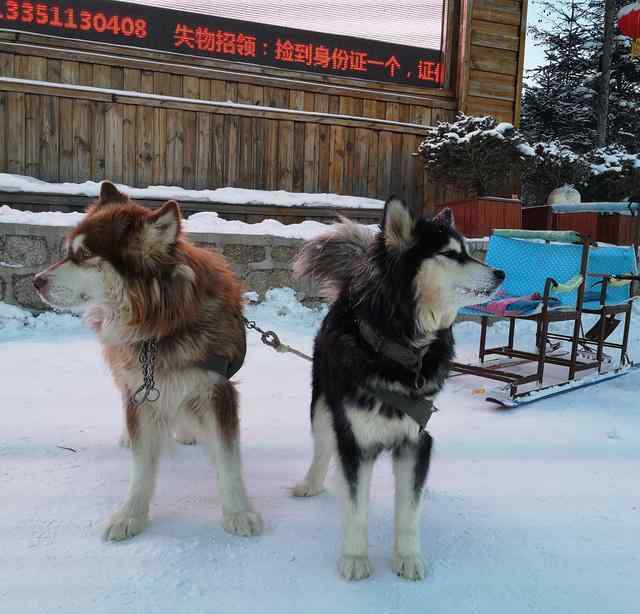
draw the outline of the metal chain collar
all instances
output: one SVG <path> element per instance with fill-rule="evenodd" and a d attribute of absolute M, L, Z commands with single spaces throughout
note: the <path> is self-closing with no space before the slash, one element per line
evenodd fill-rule
<path fill-rule="evenodd" d="M 146 401 L 154 402 L 159 399 L 160 393 L 155 384 L 154 377 L 155 360 L 157 353 L 157 340 L 153 338 L 143 341 L 138 360 L 142 366 L 143 378 L 143 383 L 136 391 L 133 396 L 134 404 L 139 405 Z"/>

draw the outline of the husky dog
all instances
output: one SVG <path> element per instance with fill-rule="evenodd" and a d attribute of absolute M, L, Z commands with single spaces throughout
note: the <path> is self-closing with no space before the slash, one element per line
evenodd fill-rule
<path fill-rule="evenodd" d="M 459 307 L 480 302 L 492 294 L 504 278 L 504 274 L 468 256 L 463 237 L 455 230 L 450 209 L 431 219 L 414 219 L 402 201 L 393 197 L 386 203 L 382 228 L 377 235 L 345 219 L 326 234 L 306 243 L 294 264 L 298 275 L 320 284 L 325 296 L 333 302 L 314 343 L 311 421 L 314 447 L 313 460 L 304 480 L 294 487 L 293 496 L 314 496 L 321 492 L 334 451 L 345 487 L 344 536 L 338 567 L 342 576 L 353 581 L 369 577 L 367 510 L 373 464 L 382 450 L 391 450 L 396 483 L 395 512 L 395 550 L 392 566 L 397 575 L 413 580 L 423 579 L 425 572 L 419 537 L 419 507 L 429 467 L 433 439 L 405 409 L 428 406 L 443 386 L 455 348 L 451 328 Z"/>
<path fill-rule="evenodd" d="M 110 518 L 103 535 L 106 540 L 123 540 L 139 534 L 147 523 L 150 500 L 154 490 L 160 452 L 170 430 L 190 431 L 207 447 L 217 467 L 219 489 L 223 505 L 223 526 L 227 532 L 247 536 L 261 533 L 262 521 L 247 497 L 241 471 L 237 393 L 229 378 L 241 366 L 246 348 L 240 284 L 220 254 L 191 245 L 181 231 L 181 217 L 177 203 L 170 201 L 154 212 L 131 201 L 111 183 L 103 182 L 98 200 L 87 210 L 87 215 L 68 237 L 66 257 L 34 277 L 34 285 L 43 299 L 52 306 L 83 313 L 100 340 L 108 364 L 122 396 L 133 461 L 129 492 L 123 507 Z"/>

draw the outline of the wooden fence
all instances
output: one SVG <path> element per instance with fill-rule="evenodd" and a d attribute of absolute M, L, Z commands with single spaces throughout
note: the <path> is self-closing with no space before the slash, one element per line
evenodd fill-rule
<path fill-rule="evenodd" d="M 418 210 L 435 197 L 425 191 L 425 174 L 419 159 L 412 157 L 424 133 L 424 125 L 454 116 L 454 102 L 445 96 L 423 96 L 302 82 L 262 75 L 253 75 L 212 67 L 204 60 L 196 66 L 174 62 L 158 63 L 139 50 L 115 51 L 106 45 L 103 54 L 94 53 L 99 47 L 68 49 L 69 42 L 45 38 L 48 45 L 28 44 L 43 37 L 21 35 L 19 41 L 1 41 L 10 34 L 0 32 L 0 171 L 22 173 L 50 181 L 79 181 L 108 178 L 141 188 L 151 184 L 180 185 L 186 188 L 213 188 L 225 186 L 304 192 L 327 192 L 384 198 L 393 193 L 402 195 Z"/>
<path fill-rule="evenodd" d="M 327 192 L 375 197 L 395 193 L 405 196 L 412 205 L 421 208 L 424 201 L 424 173 L 419 160 L 412 157 L 423 133 L 420 127 L 382 120 L 353 118 L 206 101 L 199 101 L 152 95 L 141 97 L 128 92 L 68 85 L 48 84 L 3 78 L 0 84 L 0 169 L 52 181 L 80 181 L 106 178 L 133 186 L 160 185 L 178 185 L 187 188 L 238 186 L 271 190 L 278 189 L 301 192 Z"/>

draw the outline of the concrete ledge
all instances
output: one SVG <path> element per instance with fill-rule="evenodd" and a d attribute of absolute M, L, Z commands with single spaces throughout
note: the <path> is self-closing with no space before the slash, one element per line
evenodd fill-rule
<path fill-rule="evenodd" d="M 188 233 L 189 239 L 197 245 L 221 252 L 230 263 L 235 272 L 244 282 L 247 290 L 256 291 L 261 299 L 269 288 L 290 287 L 295 289 L 300 300 L 314 304 L 320 299 L 316 288 L 295 279 L 292 274 L 292 261 L 304 241 L 299 239 L 266 235 L 249 235 L 206 233 Z M 40 311 L 49 309 L 34 292 L 31 279 L 34 275 L 64 256 L 64 240 L 69 231 L 69 227 L 61 226 L 31 225 L 0 223 L 0 301 Z M 469 247 L 474 256 L 483 259 L 486 252 L 486 240 L 470 240 Z"/>

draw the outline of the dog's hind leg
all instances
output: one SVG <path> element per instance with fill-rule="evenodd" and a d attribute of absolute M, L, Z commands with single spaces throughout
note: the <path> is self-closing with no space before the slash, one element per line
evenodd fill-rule
<path fill-rule="evenodd" d="M 175 426 L 174 431 L 174 437 L 177 442 L 186 445 L 193 445 L 197 443 L 196 437 L 193 432 L 186 420 L 178 420 Z"/>
<path fill-rule="evenodd" d="M 161 448 L 164 437 L 161 427 L 146 406 L 137 407 L 130 402 L 127 408 L 127 427 L 132 449 L 132 468 L 128 496 L 122 508 L 112 516 L 108 522 L 103 534 L 104 539 L 114 541 L 124 540 L 133 537 L 141 532 L 147 525 L 149 504 L 154 491 Z"/>
<path fill-rule="evenodd" d="M 310 497 L 320 494 L 324 489 L 324 484 L 335 445 L 331 416 L 323 400 L 319 398 L 314 407 L 312 423 L 313 445 L 313 458 L 312 463 L 304 479 L 295 486 L 292 491 L 293 496 L 300 497 Z"/>
<path fill-rule="evenodd" d="M 127 430 L 125 425 L 122 431 L 118 441 L 118 445 L 121 447 L 126 448 L 130 448 L 132 447 L 130 438 Z"/>
<path fill-rule="evenodd" d="M 263 523 L 260 515 L 254 511 L 247 495 L 243 479 L 239 443 L 238 403 L 236 390 L 229 381 L 216 383 L 212 400 L 214 412 L 198 411 L 201 416 L 204 439 L 216 467 L 219 491 L 221 496 L 223 508 L 223 528 L 230 533 L 243 536 L 259 535 L 262 531 Z"/>
<path fill-rule="evenodd" d="M 422 580 L 425 575 L 425 566 L 421 556 L 421 549 L 419 531 L 419 511 L 424 487 L 429 467 L 432 444 L 432 438 L 428 433 L 424 432 L 416 444 L 408 444 L 394 451 L 393 464 L 396 484 L 395 507 L 395 548 L 392 566 L 395 573 L 402 577 L 412 580 Z"/>

